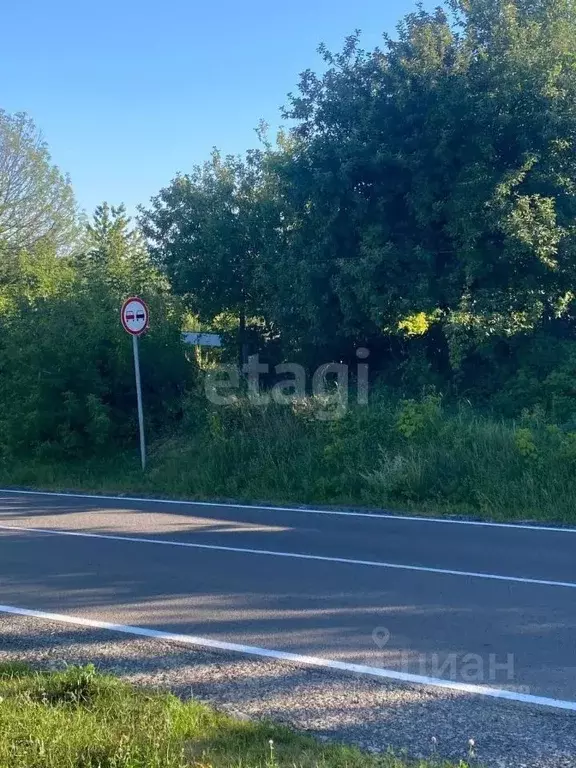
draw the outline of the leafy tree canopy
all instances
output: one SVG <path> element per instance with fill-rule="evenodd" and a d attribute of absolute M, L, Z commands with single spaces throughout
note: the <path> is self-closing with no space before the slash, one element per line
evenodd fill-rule
<path fill-rule="evenodd" d="M 187 296 L 194 310 L 207 322 L 221 311 L 262 318 L 264 327 L 274 329 L 287 350 L 316 349 L 316 357 L 346 355 L 359 342 L 389 350 L 394 343 L 409 351 L 420 344 L 448 376 L 478 347 L 497 338 L 509 340 L 560 320 L 572 322 L 575 286 L 576 154 L 576 13 L 573 0 L 451 0 L 430 13 L 420 8 L 403 19 L 394 38 L 385 36 L 381 48 L 363 51 L 358 32 L 348 38 L 340 54 L 323 48 L 324 72 L 304 72 L 283 113 L 291 127 L 244 160 L 214 153 L 210 162 L 176 179 L 155 198 L 140 219 L 156 263 L 164 269 L 176 291 Z"/>
<path fill-rule="evenodd" d="M 278 152 L 272 159 L 287 209 L 288 246 L 274 262 L 279 275 L 287 268 L 300 279 L 298 315 L 315 316 L 319 335 L 329 336 L 335 327 L 348 334 L 394 333 L 412 325 L 411 318 L 420 317 L 422 331 L 439 322 L 457 350 L 456 338 L 519 333 L 546 319 L 570 311 L 574 284 L 575 163 L 576 31 L 573 3 L 566 1 L 514 2 L 510 0 L 469 0 L 429 13 L 419 9 L 400 24 L 396 41 L 385 37 L 383 49 L 366 52 L 360 48 L 358 34 L 351 37 L 340 55 L 323 50 L 327 69 L 321 76 L 306 71 L 284 114 L 295 122 L 289 154 Z"/>
<path fill-rule="evenodd" d="M 0 248 L 11 251 L 34 248 L 41 240 L 49 239 L 60 250 L 69 250 L 78 234 L 76 206 L 70 182 L 52 162 L 47 146 L 33 121 L 24 113 L 11 115 L 0 109 Z"/>

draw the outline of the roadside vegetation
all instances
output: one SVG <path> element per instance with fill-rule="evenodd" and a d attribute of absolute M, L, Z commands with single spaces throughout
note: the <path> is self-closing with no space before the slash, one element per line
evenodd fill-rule
<path fill-rule="evenodd" d="M 52 461 L 36 458 L 5 463 L 0 470 L 0 483 L 5 486 L 156 495 L 176 498 L 329 504 L 464 515 L 497 520 L 544 520 L 562 523 L 576 523 L 576 431 L 550 424 L 540 412 L 527 413 L 515 423 L 479 414 L 469 406 L 444 406 L 438 396 L 429 395 L 420 400 L 399 400 L 383 393 L 370 407 L 352 406 L 343 417 L 329 422 L 316 419 L 314 408 L 320 408 L 311 397 L 293 408 L 282 406 L 255 407 L 242 398 L 233 406 L 207 408 L 192 407 L 178 433 L 152 444 L 147 473 L 142 474 L 136 449 L 77 460 Z"/>
<path fill-rule="evenodd" d="M 103 203 L 88 220 L 78 214 L 69 180 L 55 167 L 31 119 L 0 112 L 0 482 L 5 485 L 144 493 L 174 496 L 370 506 L 501 519 L 576 522 L 576 56 L 576 23 L 572 0 L 450 0 L 431 13 L 419 8 L 401 20 L 395 38 L 384 36 L 381 48 L 366 52 L 357 33 L 348 38 L 339 54 L 322 49 L 324 70 L 303 73 L 282 114 L 290 126 L 273 137 L 260 125 L 260 147 L 237 158 L 216 152 L 204 164 L 179 175 L 142 208 L 133 224 L 122 207 Z M 322 418 L 323 399 L 301 394 L 289 405 L 255 405 L 242 380 L 234 400 L 214 407 L 203 391 L 206 371 L 221 363 L 236 364 L 255 354 L 272 366 L 285 362 L 301 364 L 308 383 L 321 365 L 332 362 L 349 366 L 352 391 L 360 358 L 370 367 L 370 405 L 352 405 L 333 419 Z M 151 326 L 140 344 L 150 468 L 144 476 L 137 468 L 135 394 L 130 342 L 120 327 L 118 311 L 125 296 L 139 294 L 151 305 Z M 221 331 L 224 348 L 198 355 L 181 343 L 181 331 L 194 328 Z"/>
<path fill-rule="evenodd" d="M 131 687 L 110 676 L 101 675 L 92 667 L 72 668 L 59 672 L 36 672 L 24 665 L 2 664 L 0 668 L 0 767 L 8 768 L 405 768 L 406 762 L 391 755 L 370 756 L 350 747 L 321 745 L 312 739 L 271 724 L 239 721 L 194 701 L 184 702 L 170 695 Z M 446 763 L 422 761 L 410 763 L 411 768 L 450 768 Z"/>

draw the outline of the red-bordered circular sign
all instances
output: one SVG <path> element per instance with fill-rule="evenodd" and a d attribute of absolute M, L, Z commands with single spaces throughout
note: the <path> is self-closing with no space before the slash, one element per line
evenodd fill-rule
<path fill-rule="evenodd" d="M 134 336 L 138 336 L 145 332 L 148 328 L 149 322 L 149 310 L 147 305 L 140 297 L 129 297 L 124 301 L 121 311 L 121 321 L 126 332 Z"/>

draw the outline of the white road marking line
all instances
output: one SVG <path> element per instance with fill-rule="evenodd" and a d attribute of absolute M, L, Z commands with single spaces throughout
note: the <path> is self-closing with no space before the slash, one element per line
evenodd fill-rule
<path fill-rule="evenodd" d="M 448 524 L 537 531 L 542 532 L 569 533 L 576 534 L 576 528 L 522 523 L 504 523 L 474 520 L 465 520 L 386 513 L 359 512 L 335 510 L 322 510 L 304 507 L 271 506 L 225 502 L 214 502 L 122 496 L 91 494 L 5 489 L 0 488 L 0 493 L 19 495 L 44 496 L 98 500 L 120 501 L 138 503 L 149 503 L 205 507 L 216 507 L 259 510 L 264 511 L 305 513 L 309 514 L 393 520 L 398 521 Z"/>
<path fill-rule="evenodd" d="M 522 693 L 515 691 L 453 681 L 382 668 L 340 661 L 245 645 L 133 626 L 113 623 L 61 614 L 4 605 L 0 605 L 0 613 L 25 616 L 73 625 L 106 630 L 183 644 L 246 654 L 306 665 L 331 669 L 406 683 L 436 687 L 471 694 L 565 710 L 576 711 L 576 701 L 558 699 Z"/>
<path fill-rule="evenodd" d="M 102 534 L 64 530 L 50 529 L 0 524 L 0 530 L 12 530 L 42 534 L 88 538 L 137 543 L 182 547 L 186 548 L 268 556 L 343 564 L 422 572 L 447 575 L 535 585 L 572 588 L 576 590 L 576 583 L 551 580 L 547 580 L 477 572 L 472 572 L 413 565 L 327 556 L 299 553 L 204 544 L 189 542 L 178 542 L 169 540 L 109 534 Z"/>

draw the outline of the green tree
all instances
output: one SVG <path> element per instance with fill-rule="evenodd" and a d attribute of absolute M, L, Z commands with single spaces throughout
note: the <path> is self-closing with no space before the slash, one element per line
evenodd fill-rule
<path fill-rule="evenodd" d="M 77 275 L 72 259 L 58 254 L 49 242 L 42 241 L 29 251 L 7 252 L 2 265 L 3 279 L 0 280 L 0 315 L 15 311 L 24 302 L 32 303 L 38 299 L 47 298 L 68 292 Z"/>
<path fill-rule="evenodd" d="M 152 266 L 141 243 L 130 228 L 122 208 L 112 210 L 102 205 L 88 228 L 85 254 L 72 257 L 58 257 L 54 244 L 33 256 L 21 253 L 15 263 L 14 281 L 0 313 L 0 455 L 36 454 L 74 457 L 89 453 L 113 451 L 136 440 L 135 390 L 131 343 L 120 323 L 120 307 L 125 296 L 137 293 L 147 300 L 151 311 L 151 328 L 141 340 L 141 365 L 147 427 L 151 438 L 171 431 L 182 415 L 182 400 L 195 383 L 195 368 L 186 358 L 181 336 L 182 306 L 168 293 L 165 278 Z"/>
<path fill-rule="evenodd" d="M 191 174 L 178 176 L 153 199 L 150 210 L 141 209 L 140 223 L 149 243 L 154 262 L 164 270 L 177 294 L 184 296 L 190 309 L 205 323 L 212 323 L 215 317 L 223 313 L 233 314 L 237 319 L 241 344 L 246 341 L 246 327 L 253 319 L 262 315 L 262 297 L 255 278 L 267 232 L 271 233 L 274 210 L 271 198 L 266 193 L 260 152 L 249 152 L 245 160 L 231 156 L 223 157 L 215 150 L 210 161 L 194 169 Z"/>
<path fill-rule="evenodd" d="M 167 280 L 152 262 L 144 240 L 138 228 L 133 227 L 124 206 L 111 206 L 106 201 L 96 208 L 92 220 L 87 222 L 83 250 L 77 255 L 85 278 L 103 279 L 120 294 L 126 294 L 130 292 L 145 293 L 156 291 L 167 293 L 170 288 Z"/>
<path fill-rule="evenodd" d="M 32 249 L 41 240 L 50 239 L 59 250 L 68 250 L 75 241 L 77 233 L 77 211 L 70 182 L 52 162 L 46 143 L 32 120 L 24 113 L 11 115 L 0 109 L 0 249 L 13 251 Z"/>
<path fill-rule="evenodd" d="M 485 338 L 523 333 L 555 317 L 571 314 L 575 279 L 574 243 L 576 156 L 574 149 L 576 92 L 575 19 L 570 0 L 455 0 L 448 8 L 410 13 L 399 26 L 397 40 L 385 37 L 383 50 L 362 51 L 357 34 L 349 38 L 340 55 L 323 50 L 327 70 L 321 76 L 306 71 L 284 114 L 295 123 L 282 147 L 266 159 L 276 179 L 276 195 L 282 202 L 282 249 L 274 248 L 263 268 L 273 281 L 270 309 L 281 327 L 296 327 L 320 344 L 328 344 L 338 332 L 343 348 L 349 340 L 418 335 L 429 343 L 429 353 L 438 361 L 449 346 L 453 366 Z"/>

